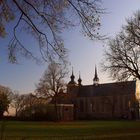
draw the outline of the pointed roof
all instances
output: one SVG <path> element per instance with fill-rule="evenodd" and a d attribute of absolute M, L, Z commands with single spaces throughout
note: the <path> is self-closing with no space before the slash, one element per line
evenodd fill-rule
<path fill-rule="evenodd" d="M 78 84 L 74 81 L 75 77 L 73 73 L 73 66 L 72 68 L 72 75 L 70 76 L 71 80 L 68 84 L 71 85 L 69 84 L 73 85 Z"/>
<path fill-rule="evenodd" d="M 95 86 L 91 85 L 81 86 L 79 89 L 78 97 L 88 97 L 101 96 L 105 97 L 104 96 L 121 95 L 119 96 L 126 95 L 135 95 L 136 93 L 136 81 L 127 81 L 123 82 L 125 81 L 121 82 L 109 83 L 100 84 L 100 86 Z"/>
<path fill-rule="evenodd" d="M 97 72 L 96 64 L 95 66 L 95 74 L 93 80 L 94 82 L 98 82 L 99 80 Z"/>
<path fill-rule="evenodd" d="M 78 84 L 81 85 L 82 80 L 80 75 L 80 71 L 79 70 L 79 75 Z"/>
<path fill-rule="evenodd" d="M 72 68 L 72 74 L 70 78 L 72 79 L 70 80 L 74 80 L 75 78 L 74 74 L 73 73 L 73 66 Z"/>

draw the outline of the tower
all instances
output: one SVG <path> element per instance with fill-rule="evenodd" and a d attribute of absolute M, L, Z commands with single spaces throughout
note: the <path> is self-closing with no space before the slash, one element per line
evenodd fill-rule
<path fill-rule="evenodd" d="M 97 69 L 95 65 L 95 74 L 93 80 L 93 85 L 98 85 L 99 83 L 99 79 L 97 73 Z"/>
<path fill-rule="evenodd" d="M 67 84 L 70 85 L 75 85 L 78 84 L 74 81 L 75 77 L 73 73 L 73 67 L 72 69 L 72 75 L 70 77 L 71 81 Z"/>
<path fill-rule="evenodd" d="M 75 79 L 74 81 L 75 77 L 73 73 L 73 67 L 72 69 L 72 73 L 70 77 L 71 80 L 68 82 L 67 87 L 67 93 L 71 94 L 72 96 L 76 96 L 78 92 L 77 89 L 78 91 L 78 85 L 75 81 Z"/>
<path fill-rule="evenodd" d="M 79 74 L 78 85 L 81 86 L 82 84 L 81 85 L 82 80 L 80 75 L 80 71 Z"/>

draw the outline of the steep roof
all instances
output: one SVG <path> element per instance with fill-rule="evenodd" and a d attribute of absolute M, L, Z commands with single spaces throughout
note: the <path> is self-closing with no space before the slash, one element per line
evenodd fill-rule
<path fill-rule="evenodd" d="M 58 104 L 70 104 L 72 101 L 72 96 L 70 94 L 61 92 L 62 93 L 59 93 L 56 97 L 56 93 L 52 99 L 51 103 L 55 103 L 55 99 L 56 99 Z M 54 99 L 54 97 L 55 97 L 55 98 Z"/>
<path fill-rule="evenodd" d="M 110 83 L 104 84 L 100 84 L 97 86 L 91 85 L 83 86 L 79 87 L 79 90 L 78 97 L 85 97 L 100 96 L 118 95 L 131 94 L 135 94 L 136 88 L 136 81 L 127 81 L 125 82 Z"/>
<path fill-rule="evenodd" d="M 95 74 L 93 80 L 94 82 L 98 82 L 99 80 L 97 72 L 97 69 L 95 65 Z"/>
<path fill-rule="evenodd" d="M 74 81 L 75 77 L 73 73 L 73 67 L 72 69 L 72 75 L 70 76 L 71 80 L 68 84 L 69 85 L 75 85 L 78 84 Z"/>

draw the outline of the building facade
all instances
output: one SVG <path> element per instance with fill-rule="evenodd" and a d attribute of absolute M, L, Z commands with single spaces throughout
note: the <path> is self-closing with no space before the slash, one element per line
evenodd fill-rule
<path fill-rule="evenodd" d="M 67 86 L 67 93 L 69 97 L 69 103 L 73 104 L 74 108 L 73 109 L 74 119 L 113 119 L 117 118 L 130 119 L 139 119 L 139 109 L 140 93 L 139 82 L 137 81 L 131 81 L 121 82 L 111 83 L 99 84 L 99 79 L 97 74 L 97 70 L 95 67 L 95 74 L 93 80 L 93 84 L 91 85 L 82 85 L 82 80 L 80 76 L 79 74 L 79 76 L 78 83 L 75 82 L 75 77 L 72 70 L 72 72 L 71 79 Z"/>

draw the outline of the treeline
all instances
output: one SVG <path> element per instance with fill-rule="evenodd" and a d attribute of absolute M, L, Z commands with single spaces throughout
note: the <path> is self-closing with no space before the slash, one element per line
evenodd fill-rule
<path fill-rule="evenodd" d="M 55 110 L 53 105 L 49 104 L 50 103 L 50 99 L 48 98 L 43 98 L 39 97 L 39 98 L 32 94 L 31 93 L 29 94 L 20 95 L 19 93 L 15 93 L 10 90 L 9 88 L 1 86 L 0 93 L 0 118 L 2 119 L 6 118 L 4 119 L 24 120 L 56 120 L 55 116 Z M 9 108 L 11 108 L 12 112 L 12 117 L 9 111 Z M 4 115 L 5 113 L 9 115 Z"/>
<path fill-rule="evenodd" d="M 44 73 L 39 82 L 36 86 L 36 88 L 33 95 L 32 93 L 26 94 L 21 94 L 17 91 L 13 91 L 9 88 L 8 87 L 0 86 L 0 118 L 4 117 L 4 112 L 10 113 L 8 111 L 9 108 L 12 108 L 15 113 L 15 117 L 18 118 L 23 119 L 42 120 L 54 120 L 58 118 L 58 113 L 57 105 L 59 94 L 60 93 L 66 92 L 66 83 L 64 82 L 64 78 L 67 76 L 68 72 L 67 66 L 64 64 L 57 63 L 53 61 L 50 61 L 50 62 L 47 69 Z M 53 101 L 53 105 L 51 105 L 51 100 Z"/>

